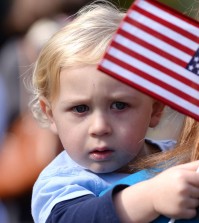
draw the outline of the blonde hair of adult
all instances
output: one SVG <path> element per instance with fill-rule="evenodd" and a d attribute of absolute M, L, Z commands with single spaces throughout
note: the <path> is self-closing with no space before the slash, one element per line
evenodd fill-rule
<path fill-rule="evenodd" d="M 39 103 L 39 97 L 46 97 L 50 102 L 54 100 L 58 92 L 59 86 L 59 79 L 61 68 L 74 67 L 76 66 L 97 64 L 103 56 L 108 45 L 125 14 L 108 1 L 97 1 L 85 7 L 76 14 L 74 19 L 53 36 L 46 44 L 40 54 L 36 63 L 32 78 L 33 98 L 30 104 L 34 117 L 45 125 L 49 122 L 42 112 Z"/>

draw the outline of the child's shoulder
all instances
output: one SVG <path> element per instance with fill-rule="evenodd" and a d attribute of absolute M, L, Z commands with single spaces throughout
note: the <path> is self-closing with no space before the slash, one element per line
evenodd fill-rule
<path fill-rule="evenodd" d="M 66 175 L 68 171 L 68 174 L 76 174 L 73 172 L 79 171 L 82 169 L 83 171 L 83 168 L 73 161 L 69 156 L 65 150 L 64 150 L 53 159 L 42 171 L 39 176 L 40 180 L 42 177 L 42 179 L 46 178 L 50 178 L 59 174 L 60 175 L 64 173 Z"/>
<path fill-rule="evenodd" d="M 176 140 L 168 139 L 161 139 L 157 140 L 157 139 L 146 138 L 145 141 L 148 144 L 153 145 L 157 147 L 162 151 L 167 151 L 174 148 L 176 144 Z"/>

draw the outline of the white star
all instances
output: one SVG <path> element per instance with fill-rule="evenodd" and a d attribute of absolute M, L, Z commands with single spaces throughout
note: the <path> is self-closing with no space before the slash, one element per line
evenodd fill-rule
<path fill-rule="evenodd" d="M 199 63 L 198 63 L 194 66 L 197 68 L 199 68 Z"/>
<path fill-rule="evenodd" d="M 198 62 L 199 61 L 199 57 L 194 57 L 194 62 Z"/>
<path fill-rule="evenodd" d="M 193 64 L 192 66 L 191 64 L 188 68 L 189 70 L 193 70 L 194 68 Z"/>

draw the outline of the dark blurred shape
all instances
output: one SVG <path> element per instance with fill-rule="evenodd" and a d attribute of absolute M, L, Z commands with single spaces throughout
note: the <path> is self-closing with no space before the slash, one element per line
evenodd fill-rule
<path fill-rule="evenodd" d="M 9 14 L 9 9 L 11 6 L 11 4 L 12 0 L 1 0 L 0 3 L 0 47 L 3 44 L 6 38 L 6 35 L 4 30 L 6 30 L 5 23 L 5 17 L 6 19 L 8 12 Z"/>
<path fill-rule="evenodd" d="M 59 13 L 73 14 L 81 7 L 86 4 L 90 2 L 90 0 L 34 0 L 1 0 L 0 3 L 0 47 L 9 39 L 14 36 L 19 36 L 24 35 L 33 23 L 37 20 L 46 17 L 51 17 L 56 15 Z"/>

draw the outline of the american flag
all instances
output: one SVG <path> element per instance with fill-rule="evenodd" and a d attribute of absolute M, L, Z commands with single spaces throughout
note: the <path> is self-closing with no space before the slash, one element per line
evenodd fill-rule
<path fill-rule="evenodd" d="M 125 16 L 103 58 L 98 67 L 98 69 L 142 91 L 172 107 L 177 110 L 198 120 L 199 120 L 199 31 L 199 23 L 196 21 L 155 0 L 136 0 L 132 5 Z"/>

